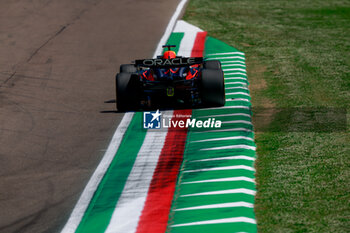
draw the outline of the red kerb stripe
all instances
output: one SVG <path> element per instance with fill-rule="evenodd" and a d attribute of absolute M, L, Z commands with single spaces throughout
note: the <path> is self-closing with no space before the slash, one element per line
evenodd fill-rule
<path fill-rule="evenodd" d="M 172 200 L 175 190 L 178 173 L 182 162 L 184 149 L 187 135 L 187 128 L 175 128 L 169 130 L 161 153 L 159 159 L 148 193 L 144 208 L 138 224 L 137 233 L 164 233 L 166 230 Z M 187 117 L 174 117 L 177 115 L 191 115 L 192 110 L 175 110 L 172 120 L 173 119 L 186 121 Z"/>
<path fill-rule="evenodd" d="M 207 35 L 207 32 L 198 32 L 196 37 L 194 45 L 191 53 L 191 57 L 202 57 L 203 55 L 204 48 L 205 44 L 205 40 Z"/>
<path fill-rule="evenodd" d="M 183 152 L 184 152 L 187 135 L 187 128 L 174 128 L 168 130 L 164 146 L 160 155 L 158 163 L 154 173 L 143 210 L 137 228 L 137 233 L 163 233 L 166 231 L 169 214 L 173 197 L 175 191 L 177 178 L 183 158 Z M 207 32 L 198 32 L 195 41 L 191 54 L 191 57 L 202 57 L 203 55 L 205 40 Z M 192 114 L 192 110 L 175 110 L 173 114 L 173 119 L 186 121 L 188 117 L 184 116 Z"/>

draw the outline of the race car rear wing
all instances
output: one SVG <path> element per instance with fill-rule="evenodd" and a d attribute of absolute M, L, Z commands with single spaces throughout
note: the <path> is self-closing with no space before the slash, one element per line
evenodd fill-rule
<path fill-rule="evenodd" d="M 203 57 L 177 57 L 173 59 L 162 59 L 164 58 L 151 59 L 135 60 L 135 64 L 136 66 L 147 67 L 161 67 L 159 68 L 166 67 L 179 67 L 190 66 L 200 64 L 204 63 L 203 62 Z"/>

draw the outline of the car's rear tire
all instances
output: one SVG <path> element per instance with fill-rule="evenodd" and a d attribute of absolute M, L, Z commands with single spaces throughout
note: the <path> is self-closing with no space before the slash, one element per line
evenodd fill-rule
<path fill-rule="evenodd" d="M 221 65 L 220 61 L 216 60 L 208 60 L 210 61 L 205 61 L 203 64 L 204 69 L 220 70 L 221 70 Z"/>
<path fill-rule="evenodd" d="M 136 110 L 139 106 L 139 90 L 138 92 L 139 84 L 139 80 L 137 75 L 134 75 L 130 73 L 124 73 L 126 72 L 117 74 L 116 79 L 116 99 L 117 109 L 120 111 Z"/>
<path fill-rule="evenodd" d="M 137 71 L 136 67 L 134 66 L 136 65 L 130 64 L 122 64 L 120 67 L 120 73 L 136 73 Z"/>
<path fill-rule="evenodd" d="M 202 71 L 201 86 L 201 94 L 202 102 L 205 106 L 210 107 L 219 106 L 223 106 L 225 103 L 225 97 L 224 76 L 222 70 L 207 69 L 203 69 Z"/>

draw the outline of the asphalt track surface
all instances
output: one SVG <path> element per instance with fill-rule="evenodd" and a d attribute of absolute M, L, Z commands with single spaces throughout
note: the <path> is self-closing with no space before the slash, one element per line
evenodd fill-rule
<path fill-rule="evenodd" d="M 59 232 L 67 220 L 82 191 L 103 155 L 116 128 L 123 115 L 115 111 L 115 96 L 114 77 L 121 64 L 139 58 L 151 57 L 177 5 L 180 0 L 78 0 L 74 1 L 66 0 L 7 0 L 0 3 L 0 232 Z"/>

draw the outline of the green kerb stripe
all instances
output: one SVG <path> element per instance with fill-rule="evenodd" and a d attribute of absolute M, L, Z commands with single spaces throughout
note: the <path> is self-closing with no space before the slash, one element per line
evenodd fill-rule
<path fill-rule="evenodd" d="M 142 113 L 140 112 L 135 114 L 126 132 L 119 149 L 115 157 L 97 189 L 91 202 L 76 232 L 79 233 L 97 233 L 104 232 L 108 225 L 118 200 L 123 190 L 126 181 L 131 170 L 137 155 L 145 137 L 146 131 L 141 129 Z"/>
<path fill-rule="evenodd" d="M 253 128 L 251 124 L 251 110 L 242 107 L 250 107 L 251 103 L 247 101 L 227 101 L 225 106 L 237 106 L 237 108 L 230 108 L 193 110 L 191 118 L 199 118 L 203 120 L 212 116 L 221 121 L 229 121 L 225 124 L 224 129 L 246 129 L 252 131 L 231 131 L 205 132 L 209 129 L 190 129 L 188 133 L 184 156 L 184 160 L 180 173 L 169 219 L 167 232 L 176 233 L 236 232 L 256 232 L 256 224 L 243 222 L 220 223 L 218 222 L 243 217 L 255 221 L 254 208 L 241 206 L 233 207 L 224 207 L 206 208 L 210 205 L 242 202 L 254 204 L 255 185 L 254 180 L 254 166 L 255 150 L 243 148 L 246 146 L 255 147 Z M 211 37 L 207 37 L 205 45 L 205 57 L 217 57 L 227 62 L 241 62 L 245 55 L 233 47 Z M 225 93 L 250 93 L 246 89 L 246 76 L 232 71 L 232 74 L 226 75 L 225 78 L 234 78 L 243 83 L 226 84 L 226 87 L 240 87 L 237 89 L 228 89 Z M 234 100 L 238 98 L 250 99 L 250 97 L 240 94 L 226 95 L 226 99 Z M 232 149 L 204 150 L 210 148 L 215 148 L 236 145 L 240 148 Z M 176 211 L 180 209 L 200 206 L 205 207 L 197 210 L 186 210 Z M 230 140 L 224 139 L 237 136 L 246 137 Z M 204 221 L 218 220 L 215 224 L 209 224 Z M 221 180 L 235 178 L 240 179 L 235 181 Z M 236 157 L 238 159 L 222 159 L 224 157 Z M 195 224 L 193 225 L 181 226 L 181 224 Z M 235 81 L 227 80 L 226 83 Z M 210 141 L 199 142 L 208 139 Z M 220 139 L 215 141 L 209 139 Z"/>
<path fill-rule="evenodd" d="M 173 51 L 177 53 L 178 53 L 179 48 L 182 38 L 183 40 L 184 34 L 185 33 L 172 33 L 169 38 L 167 42 L 167 45 L 176 45 L 176 48 L 172 48 L 172 52 Z M 166 49 L 163 49 L 163 53 L 165 50 Z"/>
<path fill-rule="evenodd" d="M 206 56 L 209 54 L 216 53 L 235 52 L 240 52 L 240 51 L 226 44 L 219 40 L 212 37 L 207 37 L 205 47 L 204 56 Z"/>

